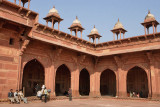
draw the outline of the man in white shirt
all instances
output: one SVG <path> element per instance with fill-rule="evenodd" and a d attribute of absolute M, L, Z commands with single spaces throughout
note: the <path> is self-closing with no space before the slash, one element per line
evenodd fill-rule
<path fill-rule="evenodd" d="M 27 98 L 25 98 L 22 92 L 22 91 L 21 89 L 18 93 L 19 96 L 21 100 L 23 100 L 24 103 L 27 103 Z"/>
<path fill-rule="evenodd" d="M 15 93 L 14 91 L 14 98 L 19 105 L 20 103 L 20 102 L 18 98 L 18 91 L 17 89 Z"/>

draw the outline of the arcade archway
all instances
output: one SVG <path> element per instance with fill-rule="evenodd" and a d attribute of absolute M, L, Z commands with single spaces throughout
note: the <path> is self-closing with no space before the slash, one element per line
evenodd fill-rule
<path fill-rule="evenodd" d="M 149 97 L 148 96 L 149 91 L 148 90 L 148 80 L 146 72 L 141 68 L 139 67 L 135 67 L 133 68 L 128 71 L 127 78 L 127 93 L 128 93 L 132 92 L 139 93 L 140 97 L 145 98 Z"/>
<path fill-rule="evenodd" d="M 100 78 L 100 91 L 102 96 L 116 96 L 116 76 L 114 72 L 114 71 L 108 69 L 104 71 L 103 71 Z"/>
<path fill-rule="evenodd" d="M 31 96 L 36 95 L 35 88 L 36 84 L 39 84 L 41 87 L 44 83 L 44 77 L 45 79 L 44 72 L 44 68 L 40 62 L 38 60 L 34 59 L 30 61 L 25 65 L 23 72 L 23 74 L 22 87 L 26 88 L 25 89 L 25 96 Z"/>
<path fill-rule="evenodd" d="M 88 96 L 90 92 L 90 76 L 87 70 L 86 69 L 82 69 L 81 73 L 80 71 L 79 84 L 79 91 L 80 95 L 84 96 Z"/>
<path fill-rule="evenodd" d="M 67 66 L 63 64 L 62 66 L 61 64 L 60 68 L 59 66 L 56 72 L 55 88 L 56 96 L 63 96 L 67 95 L 67 93 L 69 89 L 71 86 L 71 75 L 70 71 Z"/>

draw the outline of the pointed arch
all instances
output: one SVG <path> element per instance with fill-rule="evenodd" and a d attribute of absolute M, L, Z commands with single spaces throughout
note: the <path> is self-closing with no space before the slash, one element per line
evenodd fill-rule
<path fill-rule="evenodd" d="M 107 69 L 103 71 L 100 76 L 100 92 L 102 96 L 107 96 L 105 95 L 110 96 L 116 96 L 116 76 L 115 72 L 109 69 Z"/>
<path fill-rule="evenodd" d="M 140 95 L 141 98 L 147 98 L 149 93 L 148 86 L 148 79 L 147 72 L 142 68 L 138 66 L 136 66 L 132 68 L 128 71 L 127 76 L 127 93 L 131 93 L 135 92 L 135 93 Z"/>
<path fill-rule="evenodd" d="M 88 96 L 90 92 L 90 75 L 87 69 L 85 68 L 84 68 L 80 71 L 79 80 L 79 94 L 83 96 Z"/>
<path fill-rule="evenodd" d="M 55 80 L 55 88 L 56 96 L 62 96 L 67 95 L 67 93 L 69 89 L 71 86 L 71 73 L 68 67 L 64 64 L 61 65 L 57 68 Z"/>
<path fill-rule="evenodd" d="M 37 59 L 33 59 L 31 60 L 25 64 L 23 71 L 22 87 L 23 88 L 25 88 L 25 95 L 27 96 L 31 96 L 36 95 L 36 92 L 35 87 L 38 83 L 41 87 L 44 83 L 45 78 L 45 74 L 44 67 Z"/>

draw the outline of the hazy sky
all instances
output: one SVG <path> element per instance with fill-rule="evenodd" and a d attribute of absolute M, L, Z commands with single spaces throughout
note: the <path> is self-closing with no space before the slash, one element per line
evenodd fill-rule
<path fill-rule="evenodd" d="M 139 23 L 142 23 L 149 10 L 150 10 L 153 15 L 154 15 L 158 22 L 160 21 L 160 0 L 31 0 L 31 4 L 30 9 L 38 13 L 39 13 L 39 23 L 45 24 L 45 20 L 42 19 L 47 15 L 47 14 L 52 7 L 55 6 L 58 11 L 60 15 L 64 20 L 61 22 L 60 26 L 60 30 L 66 32 L 66 33 L 70 33 L 69 28 L 73 21 L 76 17 L 77 16 L 85 30 L 83 33 L 83 39 L 89 40 L 87 36 L 93 28 L 94 24 L 102 37 L 100 41 L 103 42 L 109 41 L 113 40 L 113 35 L 111 31 L 110 31 L 114 26 L 118 19 L 119 18 L 124 27 L 128 32 L 126 34 L 126 38 L 141 35 L 145 34 L 144 33 L 144 29 L 142 25 Z M 158 31 L 160 31 L 160 27 L 158 27 Z M 13 2 L 15 0 L 8 0 Z M 152 28 L 150 31 L 152 32 Z M 57 26 L 54 27 L 57 28 Z M 79 35 L 80 37 L 80 32 Z"/>

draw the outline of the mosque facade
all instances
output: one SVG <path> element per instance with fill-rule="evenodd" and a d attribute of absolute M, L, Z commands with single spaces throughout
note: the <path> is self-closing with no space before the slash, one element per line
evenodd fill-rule
<path fill-rule="evenodd" d="M 129 38 L 125 38 L 125 34 L 127 31 L 123 26 L 119 19 L 112 30 L 113 34 L 113 41 L 111 41 L 100 43 L 101 36 L 95 25 L 88 36 L 89 37 L 89 41 L 82 39 L 84 29 L 76 16 L 76 18 L 68 29 L 70 30 L 70 34 L 64 32 L 60 30 L 60 22 L 63 21 L 58 11 L 53 7 L 44 19 L 46 22 L 46 26 L 38 22 L 39 14 L 29 9 L 30 4 L 30 0 L 19 0 L 19 4 L 16 4 L 16 0 L 13 3 L 6 0 L 0 0 L 0 99 L 7 98 L 7 95 L 10 89 L 17 90 L 23 89 L 25 96 L 34 96 L 35 92 L 34 88 L 37 84 L 41 85 L 46 84 L 47 89 L 51 89 L 51 96 L 63 96 L 71 87 L 73 97 L 88 96 L 93 97 L 114 96 L 125 98 L 129 97 L 129 92 L 141 93 L 141 98 L 149 98 L 160 99 L 160 34 L 157 30 L 158 23 L 153 15 L 149 11 L 142 24 L 144 28 L 144 35 L 134 36 Z M 149 33 L 149 28 L 153 28 L 153 33 Z M 58 28 L 53 27 L 58 23 Z M 25 9 L 25 4 L 29 4 Z"/>

